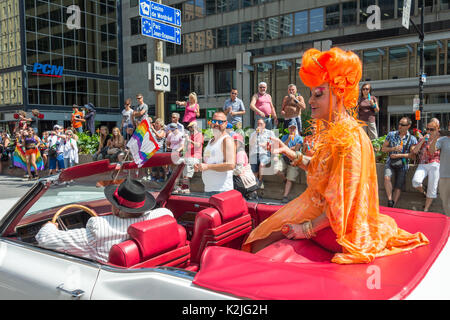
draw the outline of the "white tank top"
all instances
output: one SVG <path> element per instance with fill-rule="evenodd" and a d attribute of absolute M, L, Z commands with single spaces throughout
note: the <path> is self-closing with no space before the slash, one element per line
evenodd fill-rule
<path fill-rule="evenodd" d="M 222 192 L 232 190 L 233 188 L 233 170 L 229 170 L 224 172 L 220 172 L 213 170 L 207 170 L 202 172 L 202 178 L 205 188 L 204 192 L 209 192 L 218 191 Z M 224 162 L 224 159 L 222 142 L 229 134 L 223 136 L 211 143 L 211 139 L 208 143 L 204 150 L 204 154 L 203 158 L 204 163 L 209 164 L 220 164 Z"/>

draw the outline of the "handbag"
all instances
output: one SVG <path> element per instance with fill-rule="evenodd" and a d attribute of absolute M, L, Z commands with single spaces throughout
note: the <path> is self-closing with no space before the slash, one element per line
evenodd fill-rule
<path fill-rule="evenodd" d="M 401 169 L 403 166 L 403 159 L 405 158 L 400 158 L 393 160 L 391 158 L 390 164 L 391 168 L 396 169 Z M 402 153 L 404 153 L 405 149 L 405 146 L 408 146 L 411 138 L 411 136 L 410 134 L 406 143 L 403 147 Z"/>

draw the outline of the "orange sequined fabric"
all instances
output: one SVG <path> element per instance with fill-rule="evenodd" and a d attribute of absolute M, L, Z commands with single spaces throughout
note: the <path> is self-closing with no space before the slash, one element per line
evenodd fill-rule
<path fill-rule="evenodd" d="M 307 177 L 308 187 L 304 193 L 289 203 L 263 222 L 252 232 L 244 245 L 243 250 L 250 251 L 252 242 L 268 237 L 273 231 L 280 231 L 283 225 L 287 223 L 294 224 L 313 219 L 325 212 L 330 222 L 331 227 L 336 234 L 338 243 L 343 247 L 343 253 L 336 253 L 331 262 L 343 264 L 358 263 L 369 263 L 377 257 L 389 255 L 409 250 L 430 242 L 422 233 L 411 234 L 397 227 L 396 222 L 388 216 L 379 213 L 378 188 L 374 153 L 370 140 L 361 128 L 361 124 L 351 117 L 347 119 L 332 123 L 328 129 L 321 132 L 315 153 L 308 167 L 308 173 Z"/>

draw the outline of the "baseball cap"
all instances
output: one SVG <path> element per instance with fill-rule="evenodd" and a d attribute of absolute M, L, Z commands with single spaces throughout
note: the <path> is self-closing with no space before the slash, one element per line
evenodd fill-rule
<path fill-rule="evenodd" d="M 297 124 L 295 120 L 291 120 L 288 125 L 288 127 L 295 126 L 297 129 Z"/>
<path fill-rule="evenodd" d="M 53 126 L 54 131 L 56 129 L 61 129 L 63 128 L 59 125 L 57 124 Z"/>

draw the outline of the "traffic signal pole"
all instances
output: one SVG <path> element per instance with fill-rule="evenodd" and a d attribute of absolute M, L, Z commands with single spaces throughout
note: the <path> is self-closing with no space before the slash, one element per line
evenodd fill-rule
<path fill-rule="evenodd" d="M 421 9 L 421 26 L 420 30 L 411 18 L 410 20 L 411 24 L 412 24 L 418 33 L 420 42 L 419 43 L 420 66 L 419 85 L 419 97 L 420 101 L 419 106 L 419 120 L 416 116 L 417 124 L 417 128 L 423 132 L 423 118 L 422 116 L 424 100 L 424 83 L 426 78 L 424 76 L 424 31 L 424 5 L 425 1 L 421 0 L 420 11 Z"/>

